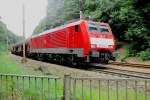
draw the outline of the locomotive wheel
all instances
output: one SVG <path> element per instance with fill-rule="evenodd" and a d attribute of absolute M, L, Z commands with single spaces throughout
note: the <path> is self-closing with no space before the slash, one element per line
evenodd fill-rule
<path fill-rule="evenodd" d="M 64 59 L 62 58 L 64 57 L 60 57 L 59 59 L 59 63 L 62 64 L 63 64 Z"/>
<path fill-rule="evenodd" d="M 73 66 L 76 66 L 77 64 L 76 60 L 75 62 L 75 57 L 76 56 L 72 55 L 68 58 L 69 63 Z"/>
<path fill-rule="evenodd" d="M 76 62 L 72 62 L 72 65 L 75 66 L 78 64 Z"/>

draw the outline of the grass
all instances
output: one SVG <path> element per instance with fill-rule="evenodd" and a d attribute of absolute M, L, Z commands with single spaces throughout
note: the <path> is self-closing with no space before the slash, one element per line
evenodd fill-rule
<path fill-rule="evenodd" d="M 2 88 L 1 86 L 0 96 L 0 100 L 2 98 L 13 98 L 15 100 L 28 100 L 30 98 L 32 100 L 49 100 L 51 98 L 52 100 L 57 97 L 58 98 L 62 98 L 63 92 L 62 83 L 63 82 L 59 80 L 58 79 L 56 83 L 55 79 L 50 79 L 49 82 L 47 78 L 40 79 L 42 78 L 36 78 L 36 82 L 35 83 L 35 78 L 30 78 L 30 81 L 29 78 L 24 78 L 24 82 L 22 79 L 22 77 L 18 78 L 18 80 L 17 81 L 17 77 L 14 77 L 12 81 L 11 77 L 7 77 L 7 81 L 5 80 L 5 76 L 0 84 L 4 84 Z"/>
<path fill-rule="evenodd" d="M 7 74 L 5 73 L 18 74 L 24 74 L 28 72 L 21 66 L 20 66 L 14 62 L 11 58 L 9 58 L 8 54 L 5 52 L 1 52 L 0 55 L 0 73 L 4 73 Z"/>
<path fill-rule="evenodd" d="M 49 79 L 50 85 L 48 85 L 48 79 L 43 79 L 43 84 L 42 82 L 42 80 L 39 78 L 36 79 L 36 84 L 35 82 L 35 78 L 30 78 L 30 86 L 29 83 L 29 78 L 24 78 L 24 81 L 22 77 L 19 77 L 17 80 L 17 77 L 12 77 L 14 78 L 7 76 L 9 77 L 4 76 L 2 77 L 1 75 L 0 80 L 0 100 L 4 100 L 12 98 L 15 100 L 26 100 L 30 98 L 32 100 L 41 100 L 41 98 L 44 98 L 44 100 L 49 100 L 49 98 L 55 98 L 57 92 L 57 94 L 58 97 L 62 97 L 63 89 L 62 83 L 63 81 L 55 83 L 57 81 Z M 1 46 L 0 49 L 0 73 L 3 74 L 8 74 L 27 75 L 31 75 L 35 74 L 37 75 L 41 74 L 39 75 L 43 74 L 35 71 L 32 71 L 26 68 L 25 68 L 19 64 L 16 63 L 15 60 L 11 59 L 9 55 L 4 46 Z M 57 90 L 58 91 L 55 91 L 55 85 L 57 85 Z M 42 83 L 43 85 L 43 87 L 42 88 Z"/>
<path fill-rule="evenodd" d="M 101 83 L 100 87 L 96 84 L 100 84 L 96 81 L 92 82 L 92 89 L 90 89 L 90 85 L 89 85 L 88 81 L 86 81 L 84 82 L 84 86 L 82 89 L 82 83 L 79 81 L 76 86 L 76 92 L 77 90 L 76 99 L 78 100 L 82 100 L 83 96 L 84 98 L 84 100 L 91 100 L 90 98 L 92 98 L 92 100 L 121 100 L 126 100 L 126 90 L 124 82 L 119 82 L 118 88 L 118 92 L 116 86 L 116 84 L 112 81 L 110 81 L 109 90 L 109 94 L 108 92 L 108 87 L 106 82 L 105 81 L 101 81 Z M 132 83 L 133 85 L 133 82 L 129 82 L 130 84 L 127 89 L 127 100 L 145 100 L 145 98 L 144 87 L 143 89 L 141 88 L 137 88 L 137 95 L 136 92 L 135 86 L 131 86 Z M 147 100 L 150 100 L 150 97 L 149 90 L 147 90 Z M 93 97 L 90 97 L 90 93 L 91 94 L 92 94 L 91 96 Z M 136 95 L 137 97 L 139 99 L 136 99 Z M 117 99 L 117 95 L 118 95 L 118 99 Z M 138 86 L 140 86 L 139 84 Z M 83 92 L 82 90 L 83 88 Z M 91 93 L 89 92 L 91 91 Z M 73 90 L 72 91 L 73 93 Z M 108 96 L 109 95 L 109 98 Z"/>
<path fill-rule="evenodd" d="M 7 74 L 5 73 L 18 74 L 24 74 L 28 72 L 27 70 L 26 70 L 21 66 L 17 64 L 15 63 L 17 62 L 13 62 L 15 61 L 10 58 L 5 45 L 6 44 L 0 43 L 0 73 L 4 73 Z"/>

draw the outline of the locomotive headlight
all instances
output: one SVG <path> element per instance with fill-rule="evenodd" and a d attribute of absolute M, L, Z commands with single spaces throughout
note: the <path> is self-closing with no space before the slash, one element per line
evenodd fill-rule
<path fill-rule="evenodd" d="M 109 48 L 113 48 L 113 45 L 108 45 Z"/>

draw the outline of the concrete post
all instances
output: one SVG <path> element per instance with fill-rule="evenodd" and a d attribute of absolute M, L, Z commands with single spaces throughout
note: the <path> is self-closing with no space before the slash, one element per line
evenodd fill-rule
<path fill-rule="evenodd" d="M 70 75 L 65 75 L 64 78 L 64 100 L 70 100 L 70 81 L 71 83 L 70 79 Z"/>

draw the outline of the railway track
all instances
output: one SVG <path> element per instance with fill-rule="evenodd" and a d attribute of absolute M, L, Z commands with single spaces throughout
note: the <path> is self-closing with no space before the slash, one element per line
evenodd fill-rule
<path fill-rule="evenodd" d="M 141 72 L 131 71 L 119 69 L 108 68 L 106 69 L 100 69 L 90 68 L 91 71 L 102 73 L 106 74 L 113 75 L 121 77 L 132 78 L 139 78 L 146 79 L 150 79 L 150 73 L 145 73 Z"/>
<path fill-rule="evenodd" d="M 115 65 L 126 66 L 131 67 L 144 68 L 149 68 L 150 70 L 150 65 L 140 64 L 127 63 L 117 62 L 112 62 L 108 63 L 111 65 Z"/>
<path fill-rule="evenodd" d="M 100 73 L 109 74 L 121 77 L 130 77 L 139 78 L 150 79 L 150 65 L 138 64 L 127 63 L 117 62 L 111 62 L 107 65 L 99 65 L 104 68 L 106 69 L 99 68 L 101 67 L 95 68 L 91 68 L 91 71 L 99 72 Z M 114 65 L 116 66 L 113 66 Z"/>

